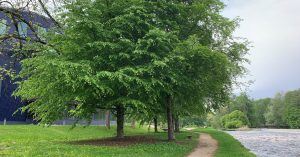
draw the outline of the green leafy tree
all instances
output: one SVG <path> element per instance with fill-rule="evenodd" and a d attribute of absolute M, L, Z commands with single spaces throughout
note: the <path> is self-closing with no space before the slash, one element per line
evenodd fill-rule
<path fill-rule="evenodd" d="M 285 111 L 284 96 L 283 94 L 279 93 L 277 93 L 273 99 L 271 101 L 271 105 L 268 106 L 268 109 L 265 115 L 267 124 L 268 125 L 276 127 L 283 127 L 287 126 L 284 116 Z"/>
<path fill-rule="evenodd" d="M 266 125 L 266 119 L 265 114 L 267 111 L 268 107 L 271 103 L 271 99 L 269 98 L 264 98 L 266 99 L 261 99 L 254 101 L 254 117 L 253 121 L 250 121 L 250 122 L 252 125 L 252 127 L 265 127 Z"/>
<path fill-rule="evenodd" d="M 123 1 L 94 1 L 80 0 L 66 6 L 67 12 L 63 14 L 61 20 L 65 24 L 64 34 L 54 34 L 50 35 L 49 43 L 56 47 L 43 47 L 42 51 L 32 58 L 23 61 L 22 69 L 20 76 L 27 79 L 21 82 L 16 95 L 20 95 L 23 99 L 36 100 L 23 109 L 34 113 L 35 118 L 43 123 L 50 123 L 65 116 L 73 117 L 77 119 L 83 119 L 90 120 L 97 109 L 109 109 L 117 116 L 117 138 L 123 138 L 123 134 L 124 116 L 127 110 L 145 109 L 145 103 L 141 101 L 147 96 L 151 97 L 148 87 L 152 82 L 143 80 L 141 76 L 142 72 L 148 70 L 143 68 L 143 64 L 149 64 L 147 57 L 138 57 L 144 55 L 138 50 L 143 46 L 143 42 L 138 40 L 144 37 L 149 36 L 156 31 L 150 31 L 151 27 L 150 23 L 152 16 L 142 7 L 140 2 L 136 1 L 125 2 Z"/>
<path fill-rule="evenodd" d="M 166 102 L 163 106 L 167 112 L 168 130 L 169 139 L 174 139 L 173 130 L 172 117 L 180 115 L 187 116 L 185 115 L 201 114 L 213 108 L 217 108 L 222 104 L 228 100 L 229 93 L 234 77 L 243 74 L 245 71 L 241 63 L 247 60 L 243 57 L 247 52 L 247 42 L 238 42 L 233 38 L 232 33 L 238 24 L 238 20 L 230 20 L 219 14 L 224 7 L 223 3 L 217 0 L 199 1 L 173 1 L 149 1 L 150 8 L 159 18 L 154 20 L 159 27 L 166 32 L 175 34 L 179 43 L 171 54 L 166 59 L 162 60 L 166 65 L 164 69 L 160 69 L 161 74 L 160 78 L 165 78 L 163 81 L 164 87 L 160 88 L 162 95 L 162 102 Z"/>
<path fill-rule="evenodd" d="M 241 112 L 245 113 L 249 120 L 251 124 L 250 124 L 252 127 L 252 121 L 254 124 L 255 118 L 255 114 L 253 100 L 251 100 L 247 94 L 248 93 L 242 93 L 238 96 L 234 96 L 231 101 L 229 105 L 228 104 L 229 110 L 229 112 L 232 112 L 236 110 L 243 111 Z"/>
<path fill-rule="evenodd" d="M 226 19 L 220 13 L 224 6 L 219 0 L 191 1 L 155 1 L 133 0 L 128 1 L 118 0 L 111 1 L 103 0 L 76 0 L 65 6 L 65 12 L 61 15 L 59 20 L 63 25 L 63 34 L 53 33 L 48 35 L 50 45 L 31 45 L 39 50 L 33 57 L 22 62 L 21 81 L 15 94 L 23 99 L 34 101 L 23 109 L 34 113 L 34 117 L 42 123 L 51 123 L 66 116 L 81 119 L 91 120 L 92 114 L 99 109 L 109 109 L 117 116 L 117 138 L 123 138 L 124 115 L 129 113 L 132 117 L 137 114 L 144 114 L 148 117 L 155 116 L 154 112 L 165 113 L 168 124 L 168 140 L 175 140 L 174 131 L 173 116 L 202 114 L 212 109 L 216 109 L 228 100 L 234 78 L 244 73 L 243 62 L 247 61 L 244 57 L 248 50 L 246 42 L 236 42 L 232 35 L 238 21 Z"/>
<path fill-rule="evenodd" d="M 286 110 L 285 113 L 285 118 L 289 127 L 294 128 L 300 128 L 300 90 L 294 90 L 296 91 L 291 91 L 287 93 L 286 92 L 285 99 Z"/>

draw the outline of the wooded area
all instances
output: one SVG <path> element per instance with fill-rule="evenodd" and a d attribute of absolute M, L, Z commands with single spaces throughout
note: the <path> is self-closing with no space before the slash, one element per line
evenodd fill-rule
<path fill-rule="evenodd" d="M 249 127 L 258 128 L 270 127 L 271 128 L 300 128 L 300 90 L 295 90 L 293 91 L 289 91 L 285 93 L 277 93 L 273 98 L 269 98 L 254 100 L 249 97 L 245 92 L 239 96 L 233 97 L 230 103 L 224 107 L 223 107 L 214 115 L 209 115 L 208 120 L 211 125 L 217 128 L 229 128 L 222 124 L 222 117 L 227 116 L 234 111 L 241 111 L 246 117 L 248 119 L 239 126 L 248 125 Z M 235 119 L 241 119 L 240 117 Z M 234 128 L 239 128 L 237 127 L 231 127 Z"/>

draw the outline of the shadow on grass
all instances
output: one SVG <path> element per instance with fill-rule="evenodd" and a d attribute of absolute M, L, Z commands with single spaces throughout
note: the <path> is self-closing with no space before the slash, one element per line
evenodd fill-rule
<path fill-rule="evenodd" d="M 192 140 L 190 139 L 186 136 L 185 135 L 179 139 L 172 141 L 168 141 L 164 135 L 166 135 L 166 133 L 162 132 L 158 133 L 154 133 L 150 135 L 145 135 L 126 136 L 122 139 L 119 139 L 115 137 L 111 137 L 95 139 L 91 139 L 79 140 L 74 141 L 66 142 L 67 144 L 76 145 L 84 145 L 103 146 L 121 147 L 125 147 L 133 145 L 144 144 L 149 144 L 168 143 L 172 143 L 181 145 L 185 145 L 191 143 Z M 193 136 L 195 139 L 197 135 L 193 135 Z M 190 135 L 192 134 L 187 134 Z"/>
<path fill-rule="evenodd" d="M 126 136 L 122 139 L 120 139 L 113 137 L 97 139 L 93 139 L 74 141 L 68 142 L 69 144 L 78 145 L 86 145 L 103 146 L 109 146 L 124 147 L 139 144 L 154 144 L 162 142 L 167 142 L 167 140 L 164 140 L 156 138 L 152 136 Z"/>

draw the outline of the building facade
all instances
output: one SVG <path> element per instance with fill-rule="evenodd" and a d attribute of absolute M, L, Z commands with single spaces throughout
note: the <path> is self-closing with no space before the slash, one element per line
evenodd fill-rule
<path fill-rule="evenodd" d="M 9 76 L 3 73 L 4 69 L 12 69 L 19 73 L 20 69 L 20 64 L 14 59 L 11 45 L 14 40 L 8 40 L 6 41 L 2 40 L 0 46 L 1 46 L 0 57 L 0 117 L 0 121 L 21 122 L 31 121 L 31 116 L 26 113 L 16 112 L 22 106 L 26 105 L 26 102 L 21 102 L 20 98 L 12 96 L 13 91 L 16 89 L 16 85 Z M 24 21 L 25 20 L 32 23 L 36 27 L 38 31 L 46 31 L 51 25 L 50 21 L 46 18 L 35 13 L 27 12 L 25 11 L 20 13 L 21 17 L 14 17 L 11 13 L 5 12 L 0 12 L 0 37 L 8 36 L 14 34 L 19 34 L 20 37 L 25 38 L 33 38 L 33 31 L 29 27 Z"/>

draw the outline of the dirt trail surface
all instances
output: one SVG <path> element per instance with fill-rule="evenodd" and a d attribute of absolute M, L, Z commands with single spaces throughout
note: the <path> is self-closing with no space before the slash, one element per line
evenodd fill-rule
<path fill-rule="evenodd" d="M 300 157 L 300 129 L 296 130 L 288 129 L 254 129 L 256 130 L 246 131 L 228 131 L 229 135 L 230 134 L 241 142 L 245 147 L 249 149 L 259 157 Z"/>
<path fill-rule="evenodd" d="M 218 147 L 218 142 L 214 139 L 208 134 L 204 134 L 202 132 L 199 138 L 199 143 L 198 147 L 187 157 L 213 157 L 213 156 L 216 151 Z"/>

